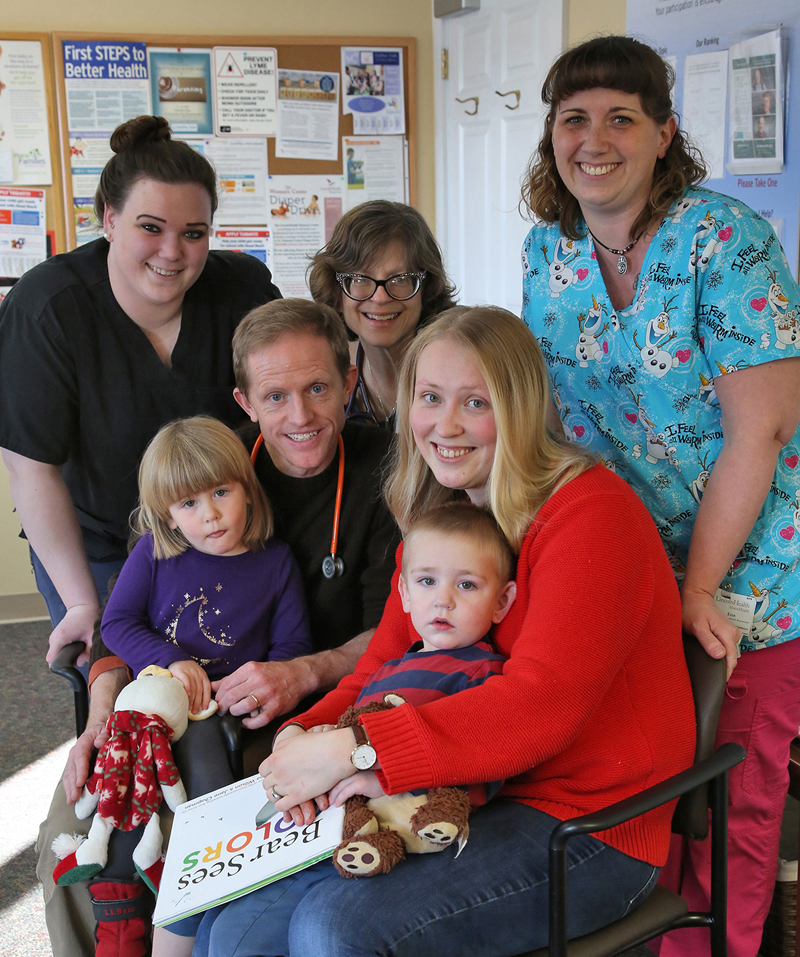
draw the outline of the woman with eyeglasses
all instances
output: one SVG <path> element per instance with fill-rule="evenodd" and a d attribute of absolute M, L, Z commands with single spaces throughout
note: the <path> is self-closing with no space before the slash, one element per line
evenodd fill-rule
<path fill-rule="evenodd" d="M 352 342 L 352 359 L 358 370 L 358 379 L 346 410 L 347 417 L 365 423 L 394 429 L 398 369 L 408 347 L 418 329 L 426 325 L 442 311 L 454 305 L 455 288 L 446 276 L 440 250 L 424 218 L 413 208 L 404 204 L 378 200 L 364 203 L 345 214 L 338 222 L 329 242 L 317 254 L 310 265 L 309 284 L 313 298 L 334 308 L 341 315 Z"/>

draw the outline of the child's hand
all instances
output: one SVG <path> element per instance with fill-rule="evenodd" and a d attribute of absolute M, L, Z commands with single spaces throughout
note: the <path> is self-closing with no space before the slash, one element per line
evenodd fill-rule
<path fill-rule="evenodd" d="M 316 816 L 316 812 L 317 808 L 321 811 L 326 809 L 329 805 L 328 799 L 326 795 L 322 795 L 312 800 L 307 801 L 293 807 L 284 812 L 283 821 L 286 825 L 292 820 L 298 827 L 312 823 Z"/>
<path fill-rule="evenodd" d="M 204 669 L 193 660 L 180 660 L 169 665 L 170 672 L 183 683 L 189 699 L 189 711 L 196 714 L 208 708 L 211 695 L 211 683 Z"/>
<path fill-rule="evenodd" d="M 371 798 L 377 798 L 385 794 L 385 793 L 374 771 L 361 771 L 340 781 L 328 794 L 328 799 L 331 805 L 338 807 L 342 806 L 349 797 L 355 795 L 361 795 Z"/>
<path fill-rule="evenodd" d="M 314 726 L 308 729 L 309 732 L 325 732 L 333 730 L 336 730 L 336 725 L 330 724 L 322 724 L 317 726 Z"/>

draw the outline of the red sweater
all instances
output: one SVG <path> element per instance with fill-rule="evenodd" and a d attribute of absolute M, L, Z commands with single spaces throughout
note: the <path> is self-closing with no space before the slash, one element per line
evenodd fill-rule
<path fill-rule="evenodd" d="M 388 793 L 505 778 L 500 795 L 534 806 L 562 820 L 589 813 L 632 795 L 689 766 L 694 758 L 695 727 L 693 701 L 682 649 L 680 601 L 672 570 L 652 519 L 630 486 L 599 464 L 568 483 L 543 506 L 524 538 L 517 567 L 518 596 L 506 619 L 493 631 L 496 650 L 508 659 L 501 675 L 480 686 L 417 708 L 408 704 L 362 718 L 379 756 L 381 784 Z M 298 720 L 306 727 L 332 722 L 356 699 L 364 682 L 384 661 L 401 656 L 414 638 L 398 598 L 397 575 L 380 624 L 354 673 Z M 667 857 L 672 804 L 598 835 L 601 840 L 633 857 L 660 866 Z"/>

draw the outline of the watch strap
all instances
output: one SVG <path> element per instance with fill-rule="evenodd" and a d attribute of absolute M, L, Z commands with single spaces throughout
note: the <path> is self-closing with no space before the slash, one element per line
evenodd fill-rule
<path fill-rule="evenodd" d="M 367 745 L 371 744 L 367 732 L 363 725 L 358 723 L 351 726 L 353 731 L 356 743 L 356 746 L 363 745 Z"/>

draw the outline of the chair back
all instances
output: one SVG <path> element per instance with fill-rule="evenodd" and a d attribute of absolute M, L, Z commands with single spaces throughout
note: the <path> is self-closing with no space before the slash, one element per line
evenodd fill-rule
<path fill-rule="evenodd" d="M 716 659 L 709 656 L 695 636 L 684 633 L 683 638 L 684 651 L 694 700 L 697 734 L 694 764 L 710 756 L 714 750 L 719 715 L 726 686 L 726 658 Z M 679 798 L 671 823 L 673 833 L 685 835 L 694 840 L 704 840 L 708 833 L 708 784 L 704 784 Z"/>

